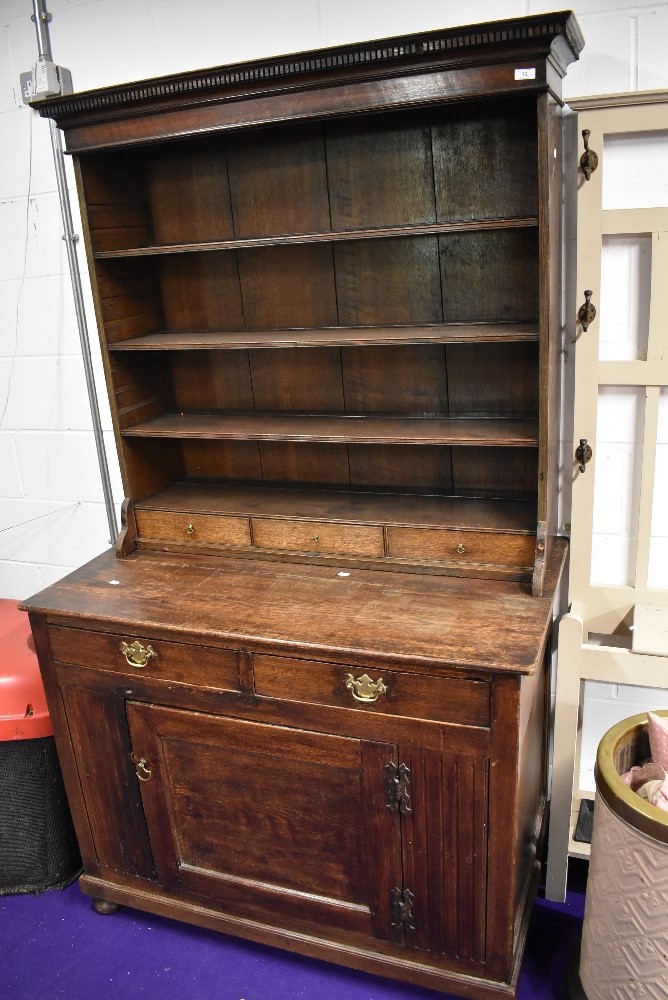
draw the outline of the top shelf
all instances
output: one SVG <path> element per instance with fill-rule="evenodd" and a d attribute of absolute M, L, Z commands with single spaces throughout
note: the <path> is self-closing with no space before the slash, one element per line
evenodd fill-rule
<path fill-rule="evenodd" d="M 110 259 L 227 250 L 245 249 L 349 241 L 398 238 L 402 237 L 440 235 L 449 233 L 534 228 L 538 225 L 538 217 L 529 217 L 475 220 L 395 226 L 389 227 L 275 235 L 271 236 L 227 239 L 218 241 L 179 243 L 135 247 L 93 252 L 94 259 Z"/>

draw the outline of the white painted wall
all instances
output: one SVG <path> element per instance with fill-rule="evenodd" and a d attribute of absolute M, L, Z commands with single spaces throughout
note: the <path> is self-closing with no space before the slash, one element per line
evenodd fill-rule
<path fill-rule="evenodd" d="M 109 542 L 61 228 L 47 123 L 20 103 L 19 73 L 30 68 L 37 56 L 31 0 L 0 0 L 0 487 L 0 596 L 24 598 L 106 548 Z M 566 7 L 527 0 L 473 0 L 465 5 L 429 0 L 252 0 L 241 3 L 213 0 L 49 0 L 54 61 L 71 69 L 75 89 L 80 90 L 178 71 L 381 36 L 541 12 Z M 668 87 L 665 41 L 668 37 L 668 3 L 582 0 L 574 5 L 587 44 L 579 63 L 572 65 L 565 82 L 565 97 Z M 91 296 L 87 301 L 100 404 L 116 501 L 120 504 L 122 492 L 98 350 Z M 634 419 L 630 400 L 616 444 L 626 443 Z M 613 569 L 624 574 L 621 555 Z M 86 279 L 84 254 L 79 259 Z M 625 550 L 621 535 L 616 550 Z"/>

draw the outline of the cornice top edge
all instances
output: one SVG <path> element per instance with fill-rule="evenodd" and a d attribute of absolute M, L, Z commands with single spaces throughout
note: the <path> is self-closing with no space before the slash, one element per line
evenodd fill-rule
<path fill-rule="evenodd" d="M 461 55 L 462 50 L 481 50 L 493 46 L 538 42 L 549 49 L 556 38 L 563 37 L 575 61 L 585 43 L 572 11 L 563 11 L 547 14 L 445 29 L 278 56 L 165 76 L 47 99 L 31 105 L 42 117 L 59 118 L 134 105 L 166 98 L 180 97 L 266 83 L 270 85 L 306 76 L 349 68 L 379 66 L 392 63 L 396 65 L 423 57 L 425 61 Z"/>
<path fill-rule="evenodd" d="M 593 110 L 604 110 L 617 107 L 628 107 L 661 104 L 668 104 L 668 89 L 632 91 L 595 95 L 584 97 L 565 98 L 564 103 L 574 111 Z"/>

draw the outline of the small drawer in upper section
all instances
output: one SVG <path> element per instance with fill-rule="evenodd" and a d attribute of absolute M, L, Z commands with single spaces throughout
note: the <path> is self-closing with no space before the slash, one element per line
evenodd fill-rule
<path fill-rule="evenodd" d="M 382 558 L 384 553 L 383 529 L 381 525 L 347 524 L 303 519 L 252 518 L 254 545 L 263 548 L 321 553 L 340 554 Z"/>
<path fill-rule="evenodd" d="M 187 541 L 206 544 L 241 546 L 250 545 L 250 522 L 248 516 L 235 516 L 215 514 L 168 512 L 156 510 L 143 510 L 137 509 L 135 515 L 139 537 L 152 540 Z"/>
<path fill-rule="evenodd" d="M 344 665 L 254 653 L 253 660 L 256 693 L 260 696 L 378 712 L 383 714 L 470 726 L 490 727 L 490 682 L 481 679 L 423 675 L 386 669 L 382 667 L 365 669 Z"/>
<path fill-rule="evenodd" d="M 388 555 L 392 557 L 415 560 L 451 561 L 463 563 L 481 563 L 521 567 L 534 565 L 535 534 L 517 534 L 492 531 L 480 532 L 458 529 L 447 529 L 431 527 L 388 526 L 387 533 Z"/>
<path fill-rule="evenodd" d="M 234 691 L 240 690 L 238 656 L 235 650 L 158 640 L 131 632 L 120 634 L 104 633 L 58 626 L 49 629 L 54 658 L 58 661 L 126 674 L 134 673 L 175 682 Z"/>

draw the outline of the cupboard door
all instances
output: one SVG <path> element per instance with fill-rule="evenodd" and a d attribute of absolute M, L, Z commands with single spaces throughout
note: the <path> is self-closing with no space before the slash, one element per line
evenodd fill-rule
<path fill-rule="evenodd" d="M 387 808 L 385 765 L 396 761 L 396 748 L 364 741 L 131 702 L 127 708 L 133 751 L 158 879 L 168 889 L 214 900 L 223 910 L 248 917 L 338 928 L 398 941 L 401 931 L 393 925 L 390 903 L 392 890 L 401 884 L 400 817 Z"/>

